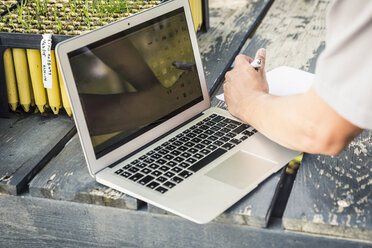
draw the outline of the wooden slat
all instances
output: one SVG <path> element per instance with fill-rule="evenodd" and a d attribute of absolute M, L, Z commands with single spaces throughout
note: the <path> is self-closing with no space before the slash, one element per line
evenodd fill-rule
<path fill-rule="evenodd" d="M 283 218 L 283 225 L 287 230 L 299 231 L 365 240 L 372 242 L 372 131 L 364 131 L 361 135 L 349 145 L 347 149 L 337 156 L 305 155 L 297 175 Z"/>
<path fill-rule="evenodd" d="M 185 247 L 212 248 L 274 247 L 301 247 L 334 248 L 345 247 L 350 248 L 370 247 L 372 245 L 353 240 L 333 239 L 329 237 L 316 236 L 283 231 L 280 222 L 273 221 L 269 228 L 253 228 L 245 226 L 210 223 L 203 226 L 184 219 L 171 216 L 150 214 L 144 211 L 136 211 L 63 201 L 44 199 L 38 199 L 34 197 L 19 197 L 0 195 L 0 247 L 15 247 L 19 248 L 38 247 L 82 247 L 116 247 L 181 248 Z"/>
<path fill-rule="evenodd" d="M 73 121 L 63 115 L 57 118 L 46 118 L 39 115 L 27 115 L 11 114 L 10 119 L 0 119 L 0 192 L 15 195 L 21 192 L 33 176 L 40 171 L 51 158 L 62 149 L 64 145 L 72 136 L 76 131 L 74 128 Z"/>
<path fill-rule="evenodd" d="M 258 1 L 244 0 L 224 1 L 226 0 L 209 0 L 210 27 L 208 32 L 199 34 L 198 41 L 206 76 L 207 85 L 210 93 L 214 92 L 223 78 L 233 59 L 240 50 L 246 40 L 252 33 L 263 16 L 266 10 L 270 7 L 272 0 L 262 0 Z"/>
<path fill-rule="evenodd" d="M 97 183 L 93 177 L 89 174 L 79 139 L 76 134 L 65 147 L 62 152 L 57 155 L 31 182 L 29 187 L 31 196 L 48 198 L 50 199 L 70 201 L 107 206 L 132 209 L 137 209 L 142 204 L 139 200 Z"/>

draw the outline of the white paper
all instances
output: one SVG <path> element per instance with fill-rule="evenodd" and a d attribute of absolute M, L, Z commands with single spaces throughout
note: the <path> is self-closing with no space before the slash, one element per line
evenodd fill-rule
<path fill-rule="evenodd" d="M 312 84 L 315 78 L 314 74 L 293 68 L 284 66 L 278 67 L 267 73 L 267 79 L 269 86 L 269 93 L 273 95 L 281 96 L 297 94 L 304 93 L 308 91 Z M 224 101 L 224 93 L 216 96 L 217 99 Z"/>
<path fill-rule="evenodd" d="M 51 51 L 52 35 L 50 34 L 43 34 L 40 46 L 41 54 L 42 66 L 42 70 L 43 82 L 44 88 L 52 88 L 52 70 Z"/>

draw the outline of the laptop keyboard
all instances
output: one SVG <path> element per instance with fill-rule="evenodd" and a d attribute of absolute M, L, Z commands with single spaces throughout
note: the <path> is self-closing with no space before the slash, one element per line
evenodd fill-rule
<path fill-rule="evenodd" d="M 208 164 L 258 131 L 248 125 L 216 114 L 212 114 L 183 132 L 165 142 L 138 158 L 126 164 L 121 168 L 116 170 L 114 173 L 126 179 L 137 183 L 161 193 L 164 193 L 178 185 Z"/>

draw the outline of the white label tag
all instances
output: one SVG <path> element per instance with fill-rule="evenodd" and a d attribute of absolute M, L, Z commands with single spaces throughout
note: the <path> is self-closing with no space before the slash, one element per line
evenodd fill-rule
<path fill-rule="evenodd" d="M 44 88 L 52 88 L 52 70 L 51 51 L 52 35 L 50 34 L 43 34 L 40 46 L 41 48 L 42 71 Z"/>

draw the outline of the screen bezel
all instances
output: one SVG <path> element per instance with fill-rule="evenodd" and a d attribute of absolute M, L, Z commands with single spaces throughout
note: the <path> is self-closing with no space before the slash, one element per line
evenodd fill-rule
<path fill-rule="evenodd" d="M 210 101 L 199 51 L 190 8 L 188 0 L 173 0 L 157 6 L 153 8 L 132 16 L 113 23 L 88 33 L 73 38 L 57 44 L 56 49 L 57 58 L 59 63 L 70 101 L 75 121 L 90 174 L 93 176 L 99 171 L 112 164 L 150 142 L 156 137 L 160 136 L 210 107 Z M 96 158 L 93 146 L 90 137 L 87 125 L 77 89 L 72 72 L 68 57 L 68 53 L 75 51 L 110 36 L 156 18 L 179 8 L 183 8 L 185 13 L 188 30 L 193 51 L 197 70 L 200 81 L 203 99 L 202 101 L 179 113 L 163 123 L 146 132 L 103 156 Z"/>

